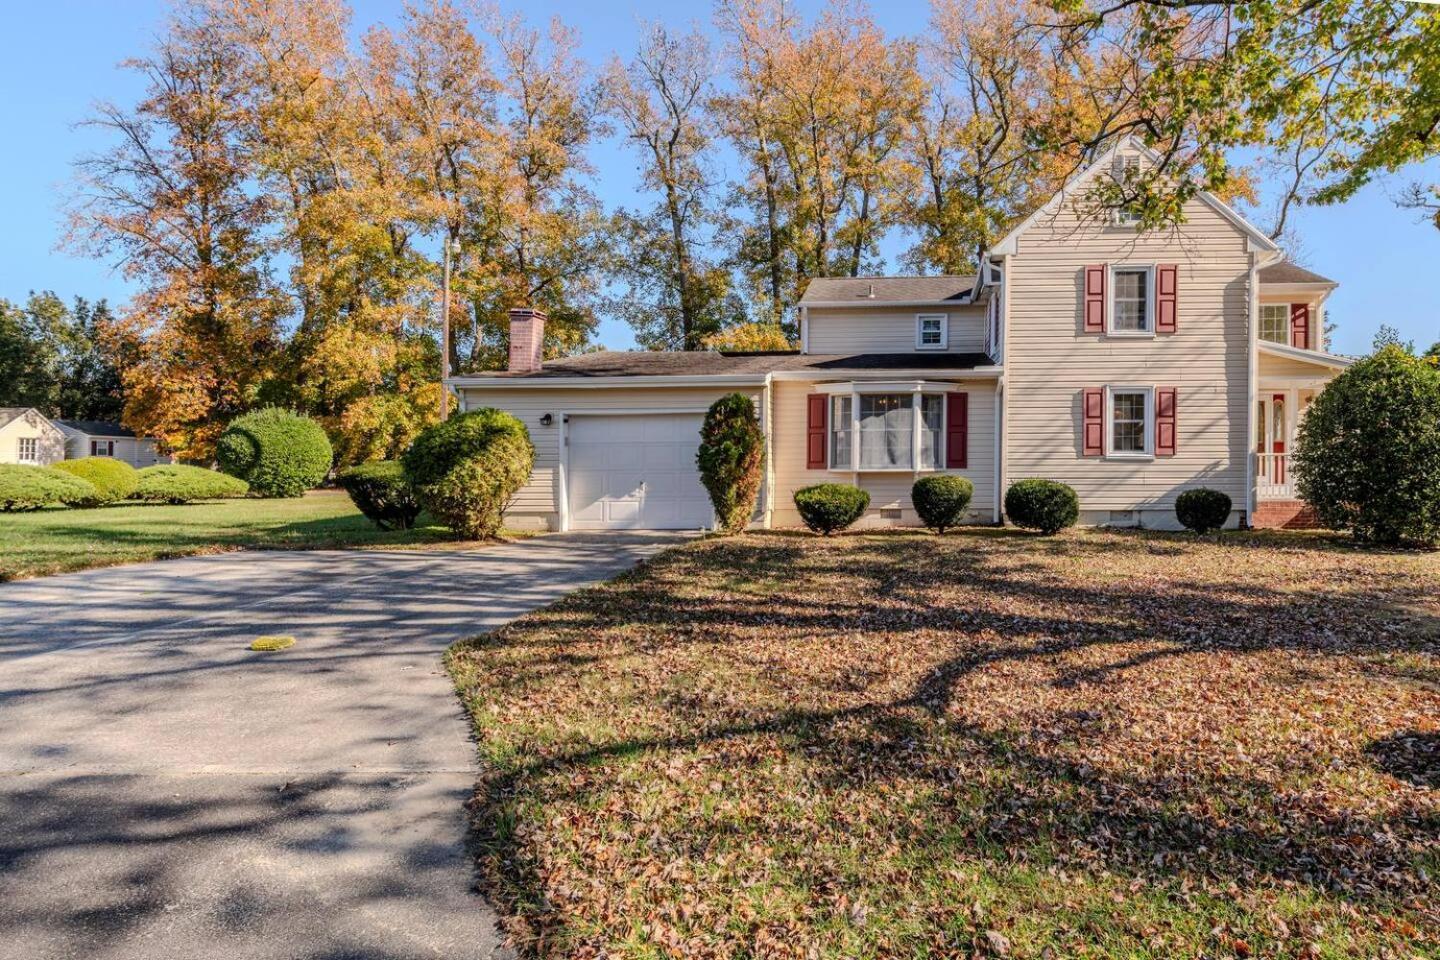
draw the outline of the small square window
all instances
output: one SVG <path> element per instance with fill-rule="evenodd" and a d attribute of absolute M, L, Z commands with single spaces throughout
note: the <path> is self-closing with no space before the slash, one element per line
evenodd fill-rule
<path fill-rule="evenodd" d="M 1261 340 L 1284 345 L 1288 343 L 1289 311 L 1289 304 L 1260 304 L 1260 320 L 1259 335 Z"/>
<path fill-rule="evenodd" d="M 1125 333 L 1142 333 L 1151 331 L 1150 314 L 1150 272 L 1148 268 L 1116 268 L 1113 273 L 1114 291 L 1112 301 L 1113 310 L 1111 327 L 1113 331 Z"/>
<path fill-rule="evenodd" d="M 917 316 L 917 324 L 916 345 L 917 349 L 946 349 L 948 342 L 948 333 L 947 326 L 948 316 L 943 314 L 922 314 Z"/>

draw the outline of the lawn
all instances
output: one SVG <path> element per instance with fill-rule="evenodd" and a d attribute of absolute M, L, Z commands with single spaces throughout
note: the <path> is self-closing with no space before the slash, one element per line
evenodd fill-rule
<path fill-rule="evenodd" d="M 775 533 L 706 541 L 660 555 L 637 572 L 451 649 L 448 662 L 475 725 L 486 773 L 471 807 L 481 882 L 524 955 L 552 957 L 1440 957 L 1440 555 L 1366 552 L 1313 535 L 1227 535 L 1218 542 L 1161 533 L 1074 531 L 1050 540 L 989 529 L 938 537 L 909 533 L 821 538 Z"/>
<path fill-rule="evenodd" d="M 181 505 L 130 504 L 90 509 L 50 509 L 28 513 L 0 513 L 0 581 L 116 564 L 245 548 L 308 549 L 357 546 L 419 544 L 454 539 L 447 528 L 429 525 L 409 531 L 381 532 L 362 516 L 343 491 L 314 491 L 295 499 L 236 499 Z"/>

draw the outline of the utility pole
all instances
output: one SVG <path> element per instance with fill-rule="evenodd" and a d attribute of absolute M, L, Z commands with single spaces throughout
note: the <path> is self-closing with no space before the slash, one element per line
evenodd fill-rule
<path fill-rule="evenodd" d="M 450 331 L 449 327 L 451 262 L 452 253 L 459 254 L 459 241 L 446 236 L 442 242 L 442 288 L 441 311 L 442 340 L 441 349 L 441 389 L 439 407 L 439 415 L 442 422 L 448 419 L 449 405 L 448 389 L 445 384 L 450 375 Z"/>

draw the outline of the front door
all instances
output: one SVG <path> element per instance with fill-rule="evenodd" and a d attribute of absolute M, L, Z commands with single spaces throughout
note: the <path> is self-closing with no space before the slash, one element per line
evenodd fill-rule
<path fill-rule="evenodd" d="M 1287 452 L 1286 394 L 1276 393 L 1260 399 L 1257 420 L 1257 453 L 1282 455 Z M 1285 456 L 1262 457 L 1261 462 L 1267 479 L 1274 483 L 1281 484 L 1286 482 Z"/>

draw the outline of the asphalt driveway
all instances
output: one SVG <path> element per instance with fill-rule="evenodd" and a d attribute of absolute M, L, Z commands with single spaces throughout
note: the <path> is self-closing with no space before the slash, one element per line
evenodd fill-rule
<path fill-rule="evenodd" d="M 474 744 L 439 657 L 450 642 L 505 623 L 578 587 L 613 576 L 678 539 L 667 535 L 552 535 L 476 550 L 239 553 L 144 564 L 0 585 L 0 958 L 54 958 L 469 958 L 501 955 L 491 912 L 473 892 L 463 806 L 475 782 Z M 256 635 L 280 633 L 298 639 L 290 650 L 262 655 L 246 649 Z"/>

